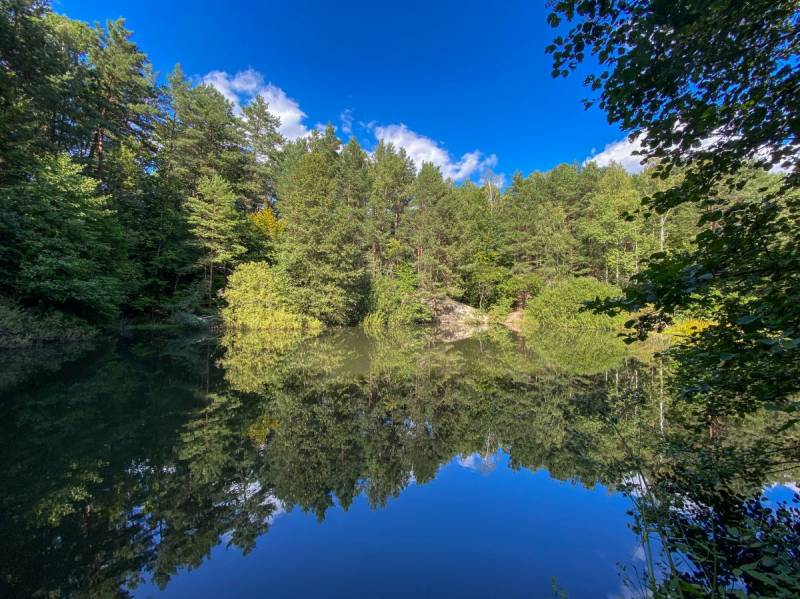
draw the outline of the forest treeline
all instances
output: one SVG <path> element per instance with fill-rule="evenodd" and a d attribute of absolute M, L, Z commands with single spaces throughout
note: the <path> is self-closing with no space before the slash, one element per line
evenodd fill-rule
<path fill-rule="evenodd" d="M 481 184 L 446 181 L 437 167 L 425 163 L 418 170 L 404 150 L 381 141 L 369 152 L 354 138 L 340 141 L 333 126 L 292 141 L 279 134 L 280 122 L 260 95 L 238 113 L 215 88 L 189 80 L 178 65 L 162 85 L 122 19 L 94 26 L 54 13 L 45 2 L 3 0 L 0 18 L 0 232 L 1 314 L 6 345 L 68 336 L 83 323 L 105 326 L 120 321 L 166 321 L 195 325 L 225 305 L 227 321 L 240 326 L 306 326 L 354 324 L 366 319 L 371 326 L 428 321 L 436 301 L 447 296 L 501 315 L 521 306 L 545 287 L 569 277 L 590 277 L 616 285 L 626 285 L 653 253 L 663 256 L 688 252 L 698 231 L 702 207 L 690 202 L 659 213 L 642 207 L 642 199 L 674 184 L 681 174 L 655 179 L 649 170 L 633 176 L 619 166 L 561 165 L 549 171 L 516 176 L 501 190 L 490 176 Z M 731 202 L 779 179 L 758 170 L 742 179 L 744 188 L 729 194 Z"/>
<path fill-rule="evenodd" d="M 681 247 L 692 238 L 694 216 L 686 213 L 670 218 L 624 220 L 623 213 L 635 210 L 652 183 L 647 176 L 632 177 L 620 169 L 563 165 L 549 172 L 517 177 L 502 194 L 492 183 L 454 185 L 429 163 L 417 171 L 404 150 L 382 142 L 368 154 L 354 138 L 343 144 L 332 127 L 292 142 L 279 135 L 279 122 L 261 96 L 244 106 L 240 116 L 214 87 L 192 84 L 177 66 L 163 86 L 121 20 L 94 27 L 57 14 L 35 2 L 11 2 L 3 9 L 2 164 L 1 258 L 5 319 L 22 318 L 16 306 L 53 310 L 102 325 L 118 318 L 172 318 L 185 323 L 220 304 L 219 292 L 231 275 L 236 286 L 229 295 L 248 307 L 256 292 L 267 298 L 273 313 L 303 314 L 326 324 L 355 324 L 371 311 L 374 320 L 407 322 L 429 319 L 427 300 L 447 295 L 482 308 L 522 302 L 546 281 L 569 274 L 584 274 L 623 283 L 653 250 Z M 238 310 L 234 316 L 252 324 L 266 314 Z M 44 334 L 59 333 L 48 319 Z"/>

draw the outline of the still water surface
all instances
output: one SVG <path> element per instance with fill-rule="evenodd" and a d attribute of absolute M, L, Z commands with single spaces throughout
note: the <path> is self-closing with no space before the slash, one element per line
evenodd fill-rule
<path fill-rule="evenodd" d="M 260 335 L 153 337 L 100 341 L 80 352 L 9 356 L 2 380 L 2 476 L 0 542 L 1 596 L 342 597 L 629 597 L 646 558 L 641 535 L 632 528 L 636 473 L 628 456 L 659 422 L 664 397 L 654 393 L 657 363 L 630 356 L 616 338 L 545 333 L 532 344 L 503 331 L 454 342 L 437 341 L 429 330 L 411 331 L 375 339 L 357 330 L 341 330 L 311 340 Z M 630 417 L 608 425 L 608 410 L 622 405 Z"/>

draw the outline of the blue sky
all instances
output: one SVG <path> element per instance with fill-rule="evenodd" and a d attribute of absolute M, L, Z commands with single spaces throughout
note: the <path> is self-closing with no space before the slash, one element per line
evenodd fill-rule
<path fill-rule="evenodd" d="M 415 161 L 432 160 L 454 179 L 477 178 L 487 166 L 508 177 L 516 171 L 546 170 L 562 162 L 580 162 L 597 153 L 601 164 L 613 157 L 633 165 L 624 136 L 597 108 L 585 112 L 580 100 L 587 95 L 580 76 L 554 80 L 550 75 L 550 57 L 543 52 L 554 34 L 547 24 L 545 2 L 501 0 L 496 2 L 458 1 L 407 1 L 403 3 L 299 0 L 264 2 L 214 2 L 203 0 L 54 0 L 55 11 L 91 22 L 124 16 L 137 42 L 164 77 L 179 61 L 187 75 L 213 84 L 233 101 L 244 102 L 255 93 L 264 94 L 284 122 L 284 132 L 291 137 L 303 134 L 321 123 L 333 122 L 343 139 L 355 134 L 368 149 L 381 137 L 405 147 Z"/>

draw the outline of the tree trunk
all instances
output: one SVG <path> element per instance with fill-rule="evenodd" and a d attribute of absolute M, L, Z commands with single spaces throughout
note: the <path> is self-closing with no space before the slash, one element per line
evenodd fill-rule
<path fill-rule="evenodd" d="M 95 137 L 92 149 L 90 152 L 90 156 L 96 153 L 98 161 L 97 174 L 97 178 L 102 181 L 102 177 L 104 160 L 104 131 L 103 127 L 98 125 L 95 132 Z"/>
<path fill-rule="evenodd" d="M 209 281 L 208 290 L 209 304 L 213 304 L 213 263 L 211 263 L 209 267 Z"/>
<path fill-rule="evenodd" d="M 664 392 L 663 369 L 663 363 L 659 362 L 659 426 L 662 436 L 664 432 Z"/>

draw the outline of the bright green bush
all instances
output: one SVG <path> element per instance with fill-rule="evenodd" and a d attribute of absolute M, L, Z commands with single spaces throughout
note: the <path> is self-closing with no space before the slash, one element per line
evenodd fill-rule
<path fill-rule="evenodd" d="M 595 314 L 584 309 L 584 302 L 600 298 L 606 298 L 621 295 L 621 290 L 615 286 L 589 277 L 563 279 L 546 288 L 527 305 L 523 327 L 528 330 L 544 327 L 550 327 L 609 330 L 622 328 L 627 316 L 622 314 L 614 317 Z"/>
<path fill-rule="evenodd" d="M 432 318 L 431 310 L 425 303 L 417 287 L 416 274 L 411 268 L 398 268 L 394 276 L 380 275 L 372 281 L 369 312 L 363 322 L 365 330 L 375 332 L 388 328 L 430 322 Z"/>
<path fill-rule="evenodd" d="M 229 277 L 227 286 L 223 294 L 226 305 L 222 311 L 223 321 L 226 327 L 245 329 L 302 330 L 318 332 L 322 327 L 322 323 L 315 318 L 298 313 L 292 306 L 292 287 L 286 276 L 282 271 L 272 268 L 265 262 L 250 262 L 239 265 Z"/>

